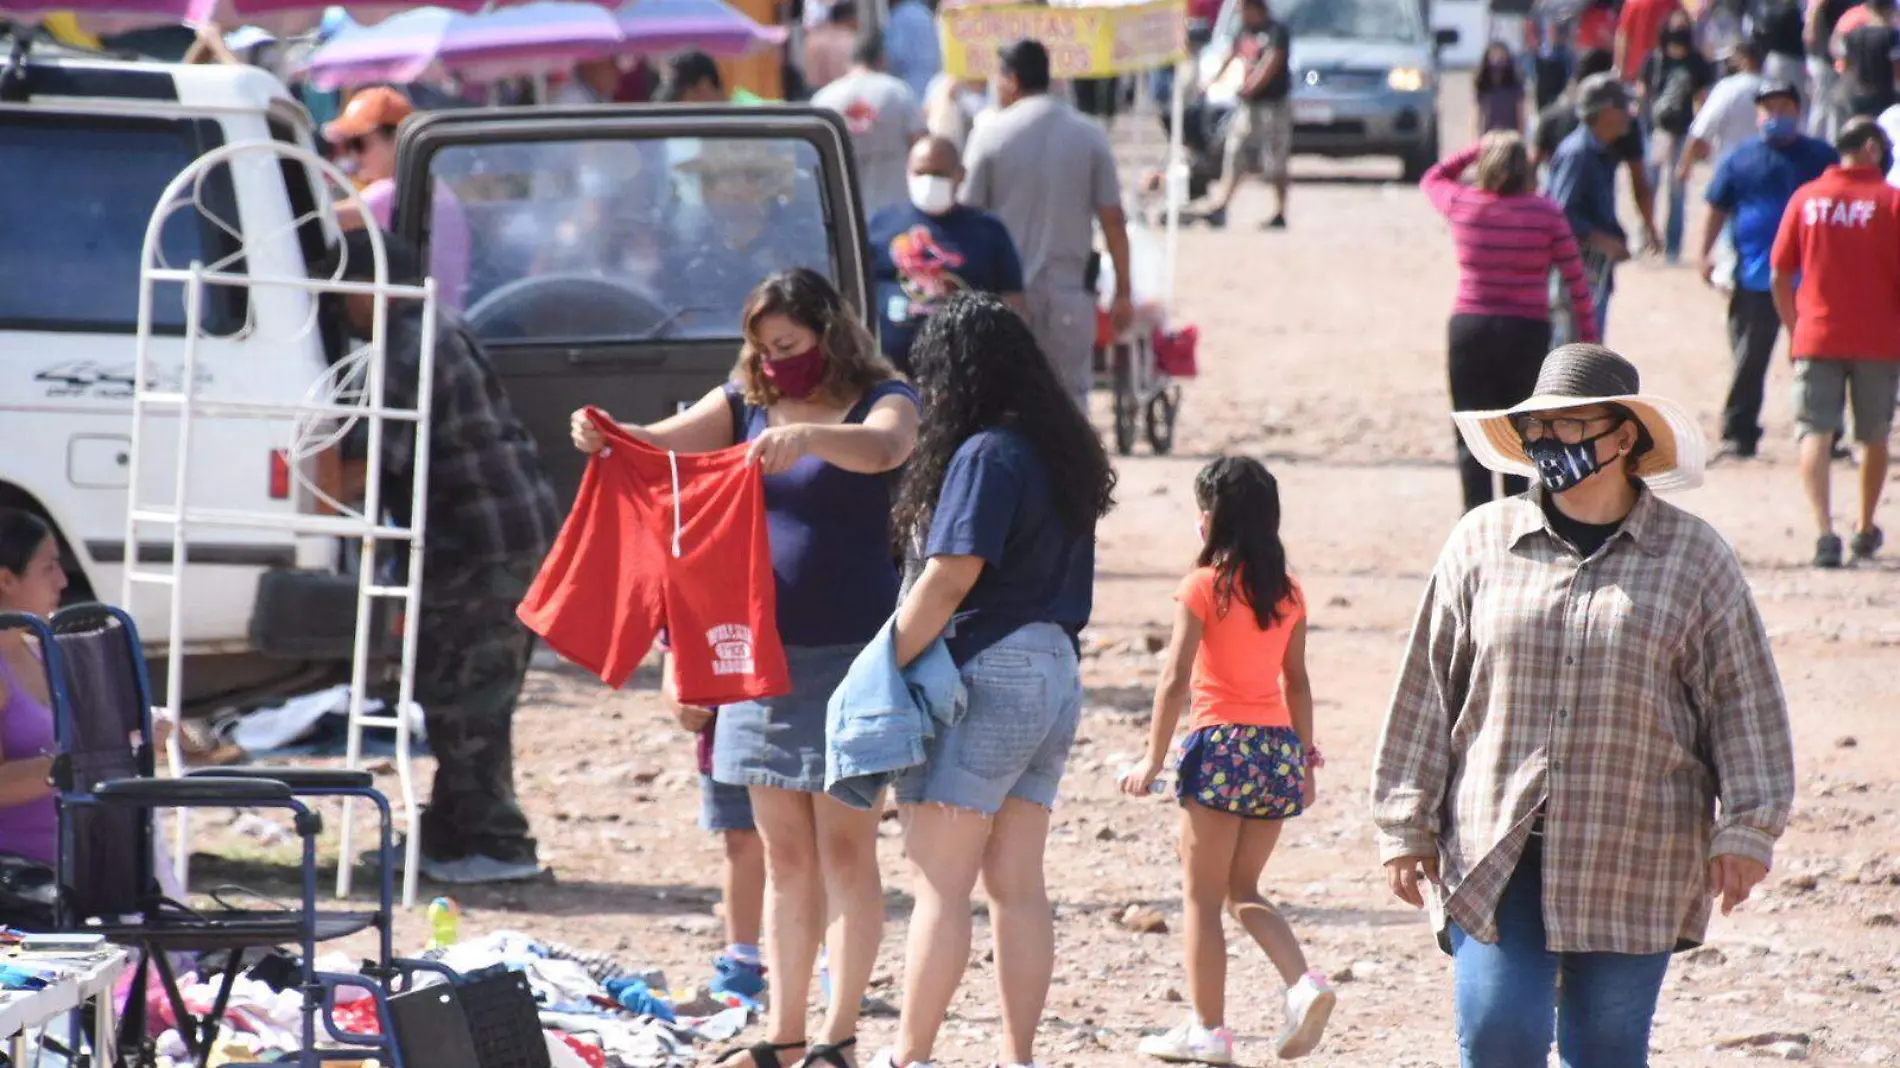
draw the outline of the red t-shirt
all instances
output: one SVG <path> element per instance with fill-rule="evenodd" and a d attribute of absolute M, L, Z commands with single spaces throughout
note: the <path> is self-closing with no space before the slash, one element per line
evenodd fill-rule
<path fill-rule="evenodd" d="M 1574 38 L 1575 47 L 1581 51 L 1596 49 L 1609 50 L 1613 48 L 1616 25 L 1616 15 L 1612 8 L 1592 6 L 1583 11 L 1578 17 Z"/>
<path fill-rule="evenodd" d="M 1900 360 L 1900 189 L 1888 186 L 1878 169 L 1833 167 L 1797 191 L 1783 217 L 1771 255 L 1776 275 L 1799 275 L 1791 352 L 1795 358 Z"/>
<path fill-rule="evenodd" d="M 1669 16 L 1676 11 L 1684 9 L 1681 0 L 1628 0 L 1619 19 L 1619 31 L 1627 35 L 1628 44 L 1622 73 L 1626 79 L 1634 77 L 1658 43 L 1661 31 Z"/>

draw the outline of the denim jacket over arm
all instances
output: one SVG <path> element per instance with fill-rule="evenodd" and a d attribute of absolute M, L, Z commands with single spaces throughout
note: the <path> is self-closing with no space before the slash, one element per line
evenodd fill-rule
<path fill-rule="evenodd" d="M 859 810 L 873 808 L 884 786 L 899 773 L 924 763 L 926 744 L 939 729 L 954 725 L 964 714 L 967 698 L 960 672 L 942 639 L 934 641 L 908 669 L 899 669 L 896 658 L 895 618 L 891 619 L 859 655 L 828 702 L 826 741 L 826 793 Z"/>

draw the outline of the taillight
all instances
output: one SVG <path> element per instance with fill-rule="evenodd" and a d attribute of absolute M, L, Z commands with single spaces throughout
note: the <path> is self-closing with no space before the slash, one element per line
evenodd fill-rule
<path fill-rule="evenodd" d="M 282 450 L 272 450 L 271 457 L 269 483 L 270 498 L 274 500 L 286 500 L 290 498 L 291 484 L 291 473 L 289 460 L 286 452 Z"/>

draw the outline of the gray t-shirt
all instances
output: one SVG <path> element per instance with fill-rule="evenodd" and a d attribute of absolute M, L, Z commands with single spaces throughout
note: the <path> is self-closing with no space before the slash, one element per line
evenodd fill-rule
<path fill-rule="evenodd" d="M 910 87 L 899 78 L 879 72 L 855 70 L 817 91 L 812 104 L 838 112 L 844 119 L 852 139 L 865 219 L 884 209 L 907 202 L 907 156 L 913 140 L 927 132 L 922 109 Z"/>
<path fill-rule="evenodd" d="M 1100 127 L 1068 105 L 1045 95 L 1031 96 L 985 118 L 972 133 L 965 154 L 967 175 L 962 194 L 963 202 L 1000 216 L 1019 248 L 1028 289 L 1082 289 L 1093 244 L 1093 221 L 1099 209 L 1120 207 L 1120 189 L 1115 160 L 1107 137 Z"/>

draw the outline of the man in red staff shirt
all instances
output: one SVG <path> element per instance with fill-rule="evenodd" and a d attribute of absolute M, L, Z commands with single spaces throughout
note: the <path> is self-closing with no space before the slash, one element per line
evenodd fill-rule
<path fill-rule="evenodd" d="M 1830 503 L 1829 466 L 1832 436 L 1842 428 L 1843 408 L 1851 395 L 1854 437 L 1864 448 L 1860 471 L 1860 511 L 1851 546 L 1855 560 L 1871 558 L 1882 546 L 1883 534 L 1873 519 L 1889 466 L 1889 439 L 1900 380 L 1900 191 L 1884 181 L 1893 157 L 1893 144 L 1874 119 L 1851 119 L 1835 142 L 1843 162 L 1796 192 L 1782 220 L 1772 252 L 1772 291 L 1778 313 L 1793 335 L 1791 351 L 1796 361 L 1795 394 L 1803 480 L 1820 534 L 1813 564 L 1823 568 L 1841 567 L 1844 546 L 1834 531 Z"/>

